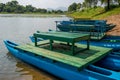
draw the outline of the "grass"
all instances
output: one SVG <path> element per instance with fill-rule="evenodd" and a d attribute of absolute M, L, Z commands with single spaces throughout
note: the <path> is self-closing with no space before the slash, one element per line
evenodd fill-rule
<path fill-rule="evenodd" d="M 120 14 L 120 7 L 112 9 L 108 11 L 105 11 L 105 9 L 101 7 L 96 7 L 98 8 L 91 8 L 84 10 L 71 13 L 68 13 L 68 17 L 69 16 L 73 18 L 84 18 L 97 19 L 102 19 L 112 15 Z"/>
<path fill-rule="evenodd" d="M 101 19 L 105 18 L 109 16 L 120 14 L 120 6 L 119 8 L 115 8 L 111 10 L 97 16 L 93 17 L 93 19 Z"/>

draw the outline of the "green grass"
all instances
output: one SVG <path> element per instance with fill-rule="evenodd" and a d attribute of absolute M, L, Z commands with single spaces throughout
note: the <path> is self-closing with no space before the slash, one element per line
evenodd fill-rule
<path fill-rule="evenodd" d="M 120 14 L 120 6 L 119 8 L 115 8 L 111 10 L 97 16 L 93 17 L 93 19 L 101 19 L 105 18 L 109 16 Z"/>
<path fill-rule="evenodd" d="M 68 17 L 69 16 L 73 18 L 84 18 L 97 19 L 102 19 L 112 15 L 119 14 L 120 14 L 120 7 L 112 9 L 108 11 L 105 11 L 105 9 L 101 7 L 96 7 L 98 8 L 91 8 L 84 10 L 71 13 L 68 13 Z"/>

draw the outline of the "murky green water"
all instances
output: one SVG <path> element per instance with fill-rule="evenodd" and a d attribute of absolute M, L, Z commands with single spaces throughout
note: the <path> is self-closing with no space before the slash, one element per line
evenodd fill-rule
<path fill-rule="evenodd" d="M 55 21 L 64 20 L 68 20 L 68 18 L 64 16 L 60 17 L 51 17 L 35 16 L 15 15 L 15 14 L 13 15 L 9 14 L 11 15 L 5 14 L 7 15 L 0 14 L 0 80 L 53 80 L 58 79 L 52 75 L 49 74 L 41 70 L 27 64 L 15 58 L 10 54 L 4 45 L 3 40 L 7 39 L 15 42 L 21 44 L 27 43 L 31 42 L 28 37 L 33 33 L 38 30 L 43 31 L 48 31 L 48 29 L 52 29 L 55 30 Z"/>

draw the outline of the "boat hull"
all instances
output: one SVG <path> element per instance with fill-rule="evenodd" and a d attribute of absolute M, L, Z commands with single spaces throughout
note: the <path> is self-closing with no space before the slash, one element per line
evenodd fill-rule
<path fill-rule="evenodd" d="M 119 51 L 120 49 L 120 42 L 111 42 L 99 41 L 90 41 L 90 45 L 97 46 L 105 47 L 109 48 L 113 48 L 114 51 Z M 86 44 L 86 41 L 80 41 L 82 42 L 78 42 L 81 44 Z"/>
<path fill-rule="evenodd" d="M 81 70 L 83 71 L 77 71 L 76 69 L 66 68 L 65 69 L 64 64 L 58 63 L 60 62 L 52 63 L 54 62 L 49 59 L 44 58 L 40 56 L 37 56 L 29 52 L 23 51 L 24 50 L 19 50 L 13 47 L 17 46 L 18 46 L 18 45 L 10 41 L 5 40 L 4 42 L 6 46 L 10 53 L 11 53 L 16 57 L 22 60 L 23 60 L 23 61 L 35 66 L 48 72 L 56 76 L 66 80 L 79 80 L 77 79 L 86 80 L 97 80 L 99 79 L 104 80 L 102 79 L 107 80 L 111 80 L 115 79 L 118 80 L 120 79 L 120 75 L 117 74 L 119 73 L 106 69 L 102 68 L 92 65 L 91 64 L 88 68 Z"/>

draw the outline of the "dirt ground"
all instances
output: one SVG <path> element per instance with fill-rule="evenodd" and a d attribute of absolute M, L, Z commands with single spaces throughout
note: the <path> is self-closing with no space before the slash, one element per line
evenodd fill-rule
<path fill-rule="evenodd" d="M 117 26 L 107 32 L 106 34 L 109 35 L 120 36 L 120 13 L 119 15 L 115 15 L 105 18 L 106 21 L 107 19 L 107 23 L 112 23 L 116 25 Z"/>

